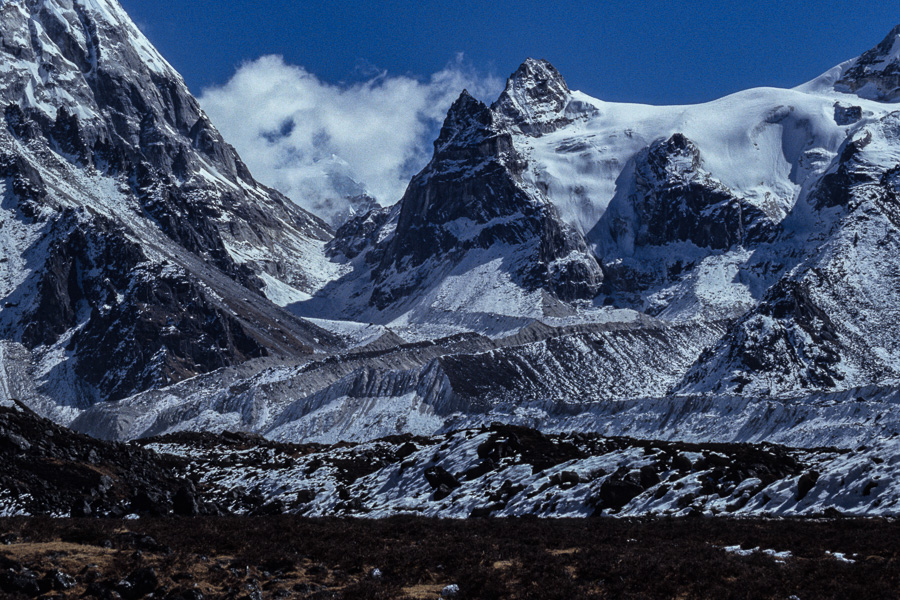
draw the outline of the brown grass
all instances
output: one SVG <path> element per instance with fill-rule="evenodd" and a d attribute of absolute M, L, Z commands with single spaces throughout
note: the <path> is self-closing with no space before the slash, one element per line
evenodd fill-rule
<path fill-rule="evenodd" d="M 76 577 L 86 564 L 97 564 L 101 578 L 117 582 L 138 566 L 151 566 L 159 571 L 161 584 L 171 591 L 196 582 L 207 598 L 238 598 L 230 593 L 257 580 L 265 597 L 362 599 L 437 598 L 446 584 L 459 584 L 463 598 L 557 599 L 606 598 L 773 598 L 896 598 L 900 589 L 900 524 L 888 520 L 789 521 L 749 521 L 718 519 L 666 520 L 490 520 L 440 521 L 406 518 L 379 521 L 309 520 L 291 517 L 111 521 L 27 519 L 0 520 L 0 535 L 13 532 L 19 539 L 10 546 L 0 546 L 0 555 L 44 571 L 53 564 Z M 791 551 L 794 556 L 781 565 L 760 553 L 745 557 L 725 552 L 721 547 L 733 545 Z M 126 531 L 148 535 L 172 551 L 144 551 L 138 557 Z M 825 552 L 841 552 L 858 557 L 855 564 L 840 563 Z M 65 598 L 75 598 L 86 588 L 82 583 Z M 368 576 L 375 566 L 384 573 L 379 580 Z"/>

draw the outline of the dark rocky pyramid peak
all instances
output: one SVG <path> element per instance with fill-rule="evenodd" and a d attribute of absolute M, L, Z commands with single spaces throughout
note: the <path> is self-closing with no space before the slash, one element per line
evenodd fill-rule
<path fill-rule="evenodd" d="M 553 131 L 572 121 L 573 116 L 568 109 L 572 103 L 571 91 L 559 71 L 547 61 L 529 58 L 508 78 L 506 88 L 492 108 L 498 115 L 505 125 L 528 135 L 536 136 Z M 589 107 L 582 107 L 579 102 L 575 113 L 592 112 Z"/>
<path fill-rule="evenodd" d="M 449 123 L 465 121 L 476 121 L 485 125 L 489 124 L 491 120 L 490 110 L 485 104 L 471 95 L 465 88 L 451 106 L 445 120 L 445 126 Z"/>
<path fill-rule="evenodd" d="M 473 97 L 467 89 L 463 89 L 459 96 L 452 106 L 455 106 L 459 104 L 465 104 L 474 102 L 478 103 L 479 101 Z"/>
<path fill-rule="evenodd" d="M 493 116 L 489 108 L 483 103 L 472 96 L 467 90 L 463 90 L 457 100 L 451 105 L 444 122 L 439 135 L 434 144 L 436 154 L 446 150 L 450 147 L 470 146 L 480 138 L 488 137 L 493 123 Z"/>
<path fill-rule="evenodd" d="M 497 120 L 502 117 L 464 90 L 450 108 L 435 146 L 435 155 L 427 167 L 412 179 L 401 201 L 396 228 L 388 243 L 373 256 L 380 256 L 380 262 L 373 275 L 375 285 L 371 298 L 372 305 L 381 310 L 420 291 L 431 274 L 426 269 L 415 271 L 430 261 L 451 265 L 485 250 L 503 245 L 531 252 L 529 258 L 505 266 L 520 285 L 529 290 L 544 288 L 563 301 L 593 298 L 603 275 L 579 234 L 562 222 L 553 207 L 535 196 L 521 184 L 521 176 L 526 164 L 514 147 L 512 133 Z M 452 223 L 465 223 L 465 235 Z"/>
<path fill-rule="evenodd" d="M 550 62 L 544 59 L 536 59 L 528 57 L 507 80 L 507 91 L 514 89 L 537 89 L 542 88 L 568 94 L 570 91 L 564 78 Z"/>
<path fill-rule="evenodd" d="M 770 240 L 776 233 L 775 225 L 760 208 L 735 193 L 703 169 L 701 153 L 697 146 L 682 133 L 675 133 L 671 137 L 658 140 L 635 156 L 633 192 L 615 198 L 604 216 L 590 235 L 597 240 L 608 234 L 615 243 L 616 248 L 606 253 L 610 270 L 618 269 L 616 261 L 621 256 L 633 256 L 636 249 L 649 246 L 664 246 L 675 243 L 689 242 L 700 248 L 725 250 L 745 244 Z M 636 276 L 627 268 L 609 279 L 622 282 L 616 291 L 632 291 L 642 285 L 642 277 Z"/>
<path fill-rule="evenodd" d="M 900 24 L 899 24 L 893 28 L 880 44 L 865 54 L 874 53 L 881 56 L 883 56 L 890 54 L 895 45 L 900 39 Z"/>

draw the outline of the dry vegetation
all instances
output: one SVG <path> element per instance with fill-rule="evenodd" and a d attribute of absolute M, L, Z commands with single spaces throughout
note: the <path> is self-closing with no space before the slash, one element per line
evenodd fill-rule
<path fill-rule="evenodd" d="M 261 598 L 438 598 L 446 584 L 458 584 L 461 598 L 577 599 L 582 598 L 801 598 L 896 598 L 900 587 L 900 524 L 885 520 L 787 521 L 740 521 L 720 519 L 655 520 L 492 520 L 436 521 L 404 517 L 382 521 L 306 520 L 293 517 L 242 518 L 155 519 L 141 521 L 14 519 L 0 521 L 0 584 L 7 597 L 108 598 L 167 598 L 172 599 L 227 598 L 255 600 Z M 761 553 L 742 556 L 722 549 L 737 546 L 792 552 L 783 562 Z M 12 587 L 29 582 L 37 586 L 16 592 Z M 843 553 L 856 562 L 843 562 L 830 553 Z"/>

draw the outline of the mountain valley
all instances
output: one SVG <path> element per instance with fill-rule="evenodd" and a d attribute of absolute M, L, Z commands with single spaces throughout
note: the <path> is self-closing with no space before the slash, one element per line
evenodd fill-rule
<path fill-rule="evenodd" d="M 126 447 L 152 461 L 174 461 L 205 490 L 208 513 L 248 514 L 267 506 L 310 516 L 539 516 L 732 514 L 763 515 L 896 515 L 894 480 L 900 414 L 900 26 L 870 51 L 795 89 L 755 88 L 701 105 L 660 107 L 606 102 L 572 90 L 550 62 L 527 58 L 490 106 L 461 89 L 434 143 L 433 157 L 392 207 L 357 194 L 351 211 L 333 206 L 317 217 L 255 179 L 174 70 L 114 0 L 14 0 L 0 5 L 0 401 L 10 419 L 45 419 L 37 430 L 88 434 L 103 448 Z M 50 506 L 0 496 L 0 514 L 65 514 L 96 486 Z M 102 491 L 105 515 L 124 516 L 137 489 Z M 36 441 L 18 432 L 7 445 L 27 455 Z M 337 460 L 368 471 L 350 479 L 327 465 Z M 604 506 L 603 493 L 634 495 Z M 515 448 L 489 457 L 491 445 Z M 539 447 L 516 446 L 524 436 Z"/>

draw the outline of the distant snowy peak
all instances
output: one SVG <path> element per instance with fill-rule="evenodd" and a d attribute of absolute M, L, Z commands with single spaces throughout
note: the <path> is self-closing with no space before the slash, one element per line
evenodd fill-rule
<path fill-rule="evenodd" d="M 513 130 L 529 135 L 537 136 L 554 131 L 579 117 L 592 115 L 597 112 L 595 108 L 574 100 L 565 80 L 555 67 L 545 60 L 537 60 L 529 58 L 508 78 L 506 88 L 492 108 L 497 114 L 501 123 Z"/>
<path fill-rule="evenodd" d="M 549 313 L 572 314 L 574 309 L 566 303 L 594 298 L 603 280 L 602 270 L 580 234 L 561 220 L 559 213 L 538 188 L 527 183 L 522 176 L 525 163 L 514 145 L 512 132 L 501 122 L 496 112 L 464 91 L 450 108 L 435 144 L 431 162 L 412 179 L 399 204 L 391 209 L 378 209 L 352 219 L 340 228 L 327 250 L 338 260 L 351 260 L 354 271 L 326 288 L 329 300 L 323 314 L 318 312 L 322 303 L 310 302 L 311 317 L 334 318 L 334 311 L 381 324 L 410 321 L 417 325 L 435 316 L 441 320 L 441 331 L 460 322 L 467 331 L 505 327 L 481 322 L 501 314 L 522 326 Z"/>
<path fill-rule="evenodd" d="M 359 182 L 351 165 L 341 158 L 333 154 L 315 162 L 315 169 L 298 181 L 284 181 L 275 183 L 275 187 L 289 190 L 288 194 L 304 207 L 336 230 L 354 216 L 362 215 L 378 207 L 379 203 L 371 195 L 365 186 Z"/>
<path fill-rule="evenodd" d="M 898 24 L 880 44 L 849 64 L 835 84 L 835 89 L 840 92 L 854 93 L 863 98 L 883 102 L 900 102 L 900 26 Z"/>

